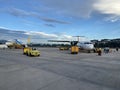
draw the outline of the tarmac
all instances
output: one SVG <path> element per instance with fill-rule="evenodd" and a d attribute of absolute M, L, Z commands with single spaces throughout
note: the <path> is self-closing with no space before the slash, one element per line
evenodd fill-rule
<path fill-rule="evenodd" d="M 81 53 L 81 52 L 76 55 L 74 55 L 70 54 L 70 51 L 61 51 L 60 52 L 58 48 L 38 48 L 39 51 L 40 49 L 41 55 L 40 57 L 29 57 L 25 55 L 23 55 L 23 53 L 22 49 L 0 49 L 0 90 L 120 90 L 120 51 L 116 52 L 115 50 L 112 50 L 112 52 L 107 54 L 103 53 L 102 52 L 102 56 L 98 56 L 97 53 Z"/>

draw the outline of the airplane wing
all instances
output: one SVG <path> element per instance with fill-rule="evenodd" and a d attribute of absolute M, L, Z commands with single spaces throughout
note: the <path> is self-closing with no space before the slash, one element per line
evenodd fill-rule
<path fill-rule="evenodd" d="M 77 45 L 78 41 L 67 41 L 63 40 L 65 41 L 61 40 L 48 40 L 48 42 L 68 42 L 73 46 Z"/>
<path fill-rule="evenodd" d="M 48 40 L 48 42 L 70 42 L 72 41 L 68 41 L 58 40 Z"/>

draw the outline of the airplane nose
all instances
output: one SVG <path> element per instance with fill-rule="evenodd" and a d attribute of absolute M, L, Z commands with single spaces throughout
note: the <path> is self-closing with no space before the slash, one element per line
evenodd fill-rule
<path fill-rule="evenodd" d="M 92 45 L 88 45 L 89 50 L 90 49 L 93 49 L 95 47 Z"/>

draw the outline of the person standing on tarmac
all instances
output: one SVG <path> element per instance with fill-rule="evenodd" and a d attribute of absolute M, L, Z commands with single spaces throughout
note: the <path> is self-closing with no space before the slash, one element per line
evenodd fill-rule
<path fill-rule="evenodd" d="M 98 54 L 100 57 L 102 53 L 102 49 L 100 47 L 98 50 Z"/>
<path fill-rule="evenodd" d="M 119 49 L 117 47 L 116 49 L 117 53 Z"/>

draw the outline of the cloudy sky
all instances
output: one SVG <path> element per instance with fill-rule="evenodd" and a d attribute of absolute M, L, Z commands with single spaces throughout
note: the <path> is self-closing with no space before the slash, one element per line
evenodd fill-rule
<path fill-rule="evenodd" d="M 0 0 L 0 36 L 1 34 L 0 39 L 4 38 L 9 39 L 18 38 L 22 38 L 26 39 L 29 36 L 40 40 L 40 37 L 43 41 L 43 38 L 52 39 L 67 39 L 71 40 L 72 36 L 80 35 L 90 39 L 101 39 L 105 38 L 109 39 L 116 38 L 120 38 L 120 0 Z M 9 33 L 8 33 L 9 30 L 15 34 Z M 18 31 L 17 34 L 16 33 L 15 35 L 16 31 Z"/>

